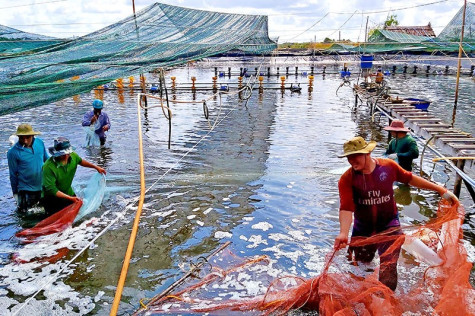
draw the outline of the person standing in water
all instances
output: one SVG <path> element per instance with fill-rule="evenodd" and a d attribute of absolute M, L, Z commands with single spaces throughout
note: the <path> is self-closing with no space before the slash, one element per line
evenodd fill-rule
<path fill-rule="evenodd" d="M 43 141 L 35 136 L 41 133 L 37 131 L 34 131 L 31 125 L 26 124 L 19 125 L 15 134 L 19 140 L 11 147 L 7 153 L 8 166 L 9 166 L 10 181 L 13 195 L 17 204 L 17 210 L 22 213 L 25 213 L 39 202 L 41 198 L 42 184 L 42 168 L 43 164 L 49 157 Z"/>
<path fill-rule="evenodd" d="M 428 181 L 405 170 L 392 160 L 388 159 L 371 157 L 371 153 L 376 146 L 376 142 L 367 142 L 361 137 L 355 137 L 344 143 L 343 147 L 344 151 L 340 158 L 346 157 L 351 167 L 341 177 L 338 184 L 340 199 L 340 209 L 339 213 L 340 231 L 334 242 L 334 249 L 341 249 L 348 245 L 350 227 L 353 222 L 352 242 L 386 231 L 386 236 L 403 235 L 400 226 L 398 210 L 394 199 L 393 182 L 398 181 L 419 188 L 438 192 L 444 198 L 459 204 L 457 197 L 445 188 L 434 183 Z M 371 262 L 377 250 L 380 257 L 379 281 L 394 291 L 397 286 L 397 261 L 402 245 L 392 247 L 395 240 L 391 240 L 368 245 L 355 247 L 350 244 L 349 253 L 358 262 Z"/>
<path fill-rule="evenodd" d="M 89 126 L 93 125 L 95 128 L 95 132 L 98 136 L 100 140 L 100 145 L 104 145 L 106 141 L 106 137 L 105 133 L 109 130 L 111 126 L 109 118 L 106 112 L 102 112 L 103 106 L 103 101 L 98 99 L 97 99 L 92 102 L 93 109 L 85 113 L 82 122 L 82 126 Z"/>
<path fill-rule="evenodd" d="M 413 160 L 419 156 L 419 152 L 417 144 L 415 140 L 411 136 L 407 134 L 410 130 L 405 127 L 403 122 L 399 120 L 393 120 L 390 125 L 384 128 L 385 130 L 390 131 L 391 135 L 393 138 L 390 142 L 386 151 L 385 155 L 390 159 L 396 160 L 400 166 L 404 169 L 408 171 L 412 171 L 412 164 Z"/>
<path fill-rule="evenodd" d="M 52 156 L 47 160 L 43 166 L 43 204 L 47 213 L 52 214 L 79 200 L 72 187 L 72 184 L 78 165 L 85 167 L 94 169 L 98 172 L 105 175 L 106 171 L 102 168 L 83 159 L 75 152 L 68 139 L 63 137 L 60 137 L 54 140 L 54 146 L 48 149 Z"/>

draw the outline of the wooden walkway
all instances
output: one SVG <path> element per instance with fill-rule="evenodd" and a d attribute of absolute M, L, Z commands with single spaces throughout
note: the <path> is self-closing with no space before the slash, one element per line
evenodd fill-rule
<path fill-rule="evenodd" d="M 410 102 L 392 101 L 392 98 L 383 98 L 384 91 L 380 95 L 375 92 L 369 92 L 365 89 L 355 84 L 354 88 L 355 97 L 361 101 L 366 103 L 370 106 L 372 115 L 378 111 L 384 112 L 391 117 L 403 121 L 406 127 L 410 129 L 416 134 L 428 140 L 432 139 L 435 145 L 439 148 L 446 154 L 450 156 L 464 157 L 475 156 L 475 138 L 470 134 L 455 128 L 434 115 L 430 110 L 424 111 L 416 108 Z"/>

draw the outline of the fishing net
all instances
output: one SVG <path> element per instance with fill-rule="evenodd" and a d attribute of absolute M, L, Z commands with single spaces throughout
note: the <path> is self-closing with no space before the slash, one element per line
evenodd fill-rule
<path fill-rule="evenodd" d="M 225 260 L 225 255 L 214 261 L 229 264 L 228 268 L 220 269 L 214 266 L 208 274 L 195 283 L 185 285 L 175 293 L 157 297 L 149 301 L 146 307 L 139 310 L 136 314 L 146 315 L 172 313 L 200 313 L 225 314 L 240 313 L 264 315 L 284 314 L 294 309 L 317 311 L 321 315 L 400 315 L 404 313 L 408 315 L 475 315 L 475 292 L 469 282 L 469 276 L 472 264 L 467 261 L 467 255 L 461 240 L 461 226 L 465 213 L 461 206 L 451 205 L 441 200 L 436 218 L 424 225 L 402 227 L 404 234 L 394 234 L 394 231 L 387 231 L 368 238 L 361 238 L 351 241 L 350 247 L 375 246 L 387 243 L 392 244 L 379 257 L 384 257 L 402 247 L 422 258 L 429 254 L 428 262 L 435 260 L 439 264 L 431 265 L 419 277 L 406 283 L 403 290 L 399 289 L 394 292 L 378 280 L 378 270 L 366 276 L 360 276 L 336 267 L 329 269 L 340 252 L 332 251 L 327 257 L 323 270 L 318 276 L 309 279 L 293 276 L 277 276 L 272 280 L 265 280 L 260 277 L 265 273 L 272 269 L 268 259 L 261 257 L 236 263 Z M 251 275 L 254 286 L 239 289 L 248 293 L 246 297 L 223 299 L 218 290 L 226 288 L 234 280 L 233 290 L 238 290 L 240 283 Z M 379 267 L 379 272 L 396 263 L 399 255 L 392 260 L 387 261 Z M 421 243 L 413 243 L 416 239 Z"/>
<path fill-rule="evenodd" d="M 95 87 L 120 78 L 137 75 L 162 67 L 182 64 L 194 60 L 234 50 L 252 54 L 259 54 L 273 51 L 277 46 L 268 36 L 268 20 L 266 16 L 221 13 L 183 8 L 159 3 L 155 3 L 143 9 L 136 14 L 100 30 L 79 38 L 66 40 L 38 49 L 25 52 L 25 47 L 21 46 L 20 52 L 0 56 L 0 115 L 48 103 L 81 93 L 90 91 Z M 3 31 L 10 34 L 11 30 Z"/>
<path fill-rule="evenodd" d="M 87 215 L 97 210 L 102 202 L 104 196 L 106 184 L 105 176 L 99 173 L 95 173 L 89 180 L 84 188 L 78 191 L 78 195 L 82 200 L 74 203 L 51 215 L 38 223 L 33 227 L 16 233 L 16 236 L 30 241 L 39 236 L 48 235 L 62 231 L 79 221 Z"/>
<path fill-rule="evenodd" d="M 79 211 L 84 202 L 81 201 L 77 201 L 41 221 L 32 228 L 23 230 L 14 234 L 18 237 L 29 239 L 33 239 L 39 236 L 47 235 L 59 232 L 71 226 Z"/>

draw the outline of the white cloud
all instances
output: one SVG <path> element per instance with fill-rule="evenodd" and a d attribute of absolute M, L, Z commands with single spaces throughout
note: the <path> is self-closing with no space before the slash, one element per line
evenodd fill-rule
<path fill-rule="evenodd" d="M 298 1 L 278 0 L 242 0 L 238 1 L 206 0 L 177 0 L 171 1 L 163 0 L 164 3 L 199 9 L 232 13 L 269 15 L 269 32 L 272 37 L 279 36 L 281 40 L 308 41 L 314 38 L 321 41 L 326 37 L 338 38 L 340 26 L 342 38 L 355 40 L 364 38 L 364 28 L 368 14 L 371 25 L 383 23 L 389 12 L 371 13 L 363 13 L 370 11 L 381 11 L 425 4 L 434 1 L 428 0 L 416 0 L 409 2 L 402 0 L 385 0 L 378 3 L 365 0 L 302 0 Z M 92 32 L 123 19 L 132 14 L 132 5 L 130 0 L 67 0 L 63 1 L 31 0 L 20 0 L 13 2 L 0 0 L 1 24 L 29 32 L 58 37 L 69 37 L 83 35 Z M 448 1 L 436 4 L 403 10 L 397 10 L 389 13 L 396 14 L 401 25 L 427 25 L 430 21 L 437 34 L 444 28 L 460 8 L 461 3 Z M 135 0 L 136 12 L 154 3 L 154 0 Z M 308 31 L 296 38 L 294 37 L 303 32 L 328 13 L 325 18 Z M 356 10 L 358 12 L 342 27 L 345 22 Z"/>

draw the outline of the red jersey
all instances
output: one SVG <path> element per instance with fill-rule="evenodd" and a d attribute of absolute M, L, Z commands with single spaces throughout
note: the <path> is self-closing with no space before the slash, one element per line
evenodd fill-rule
<path fill-rule="evenodd" d="M 383 231 L 390 227 L 396 227 L 400 225 L 399 222 L 398 212 L 394 198 L 393 182 L 397 181 L 406 184 L 412 180 L 412 173 L 407 171 L 402 168 L 395 162 L 389 159 L 378 158 L 374 159 L 377 165 L 371 174 L 365 174 L 355 171 L 350 167 L 341 177 L 338 184 L 340 197 L 340 211 L 342 210 L 354 212 L 354 221 L 353 236 L 357 231 L 358 235 L 369 236 L 375 233 Z"/>

